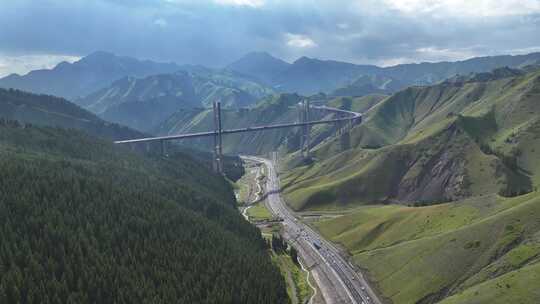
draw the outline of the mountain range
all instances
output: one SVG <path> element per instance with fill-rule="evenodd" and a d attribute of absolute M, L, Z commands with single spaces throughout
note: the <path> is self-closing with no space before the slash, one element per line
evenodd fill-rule
<path fill-rule="evenodd" d="M 434 84 L 445 79 L 459 74 L 464 75 L 471 73 L 488 72 L 494 69 L 505 66 L 518 68 L 540 62 L 540 53 L 512 56 L 508 55 L 472 58 L 465 61 L 409 64 L 403 64 L 387 67 L 380 67 L 372 65 L 361 65 L 331 60 L 323 60 L 312 58 L 302 57 L 290 64 L 284 62 L 272 57 L 268 54 L 249 54 L 228 66 L 227 68 L 263 80 L 272 87 L 281 92 L 295 92 L 305 95 L 315 94 L 320 92 L 349 95 L 351 90 L 342 93 L 339 89 L 366 85 L 365 77 L 372 78 L 367 84 L 373 87 L 361 90 L 357 92 L 351 91 L 356 94 L 365 94 L 386 92 L 391 93 L 411 85 L 425 85 Z M 274 64 L 277 69 L 269 69 Z"/>
<path fill-rule="evenodd" d="M 196 302 L 197 294 L 209 295 L 214 303 L 225 297 L 232 302 L 256 302 L 262 298 L 284 303 L 284 285 L 265 253 L 264 244 L 258 232 L 244 222 L 234 208 L 233 195 L 229 185 L 187 154 L 142 157 L 87 134 L 113 139 L 144 136 L 140 132 L 105 121 L 103 117 L 155 134 L 171 134 L 212 130 L 211 101 L 223 100 L 223 127 L 233 128 L 298 120 L 298 102 L 305 100 L 363 113 L 363 122 L 342 135 L 333 124 L 312 127 L 312 156 L 306 160 L 298 154 L 300 134 L 295 128 L 225 136 L 225 152 L 259 154 L 279 150 L 281 190 L 290 207 L 308 218 L 324 237 L 342 246 L 388 303 L 535 303 L 540 270 L 540 196 L 537 189 L 540 185 L 540 83 L 539 54 L 477 58 L 456 63 L 424 63 L 383 68 L 304 58 L 290 64 L 259 52 L 219 70 L 198 66 L 176 66 L 174 70 L 135 76 L 118 73 L 116 79 L 102 80 L 101 87 L 72 99 L 78 106 L 63 98 L 8 89 L 0 89 L 0 183 L 6 183 L 10 200 L 1 205 L 5 234 L 31 246 L 10 247 L 7 253 L 20 250 L 31 259 L 29 264 L 9 253 L 9 283 L 32 295 L 32 276 L 15 279 L 27 265 L 44 269 L 44 260 L 32 261 L 33 252 L 46 257 L 54 264 L 76 266 L 81 257 L 105 262 L 106 267 L 85 268 L 85 286 L 113 293 L 123 289 L 135 303 L 139 286 L 155 298 L 172 299 L 177 291 L 188 302 Z M 67 275 L 51 288 L 59 297 L 78 284 Z M 96 277 L 112 281 L 110 274 L 125 278 L 121 269 L 129 269 L 129 280 L 120 285 L 100 284 Z M 117 250 L 97 252 L 93 238 L 114 249 L 114 240 L 129 240 Z M 175 283 L 158 289 L 140 272 Z M 39 241 L 34 244 L 12 230 L 38 231 Z M 182 144 L 210 150 L 211 141 L 197 140 Z M 181 271 L 188 279 L 198 274 L 191 266 L 204 272 L 195 282 L 176 280 Z M 167 262 L 158 274 L 145 257 Z M 11 221 L 11 215 L 31 214 L 34 222 Z M 52 83 L 60 82 L 58 67 L 46 72 Z M 217 285 L 213 279 L 222 265 L 229 265 Z M 78 250 L 80 242 L 69 237 L 75 227 L 85 250 Z M 299 91 L 311 94 L 320 90 L 328 93 L 306 96 L 282 91 Z M 333 118 L 332 114 L 313 113 L 312 119 Z M 112 227 L 113 235 L 89 227 Z M 67 220 L 56 225 L 40 223 L 57 223 L 58 214 Z M 228 293 L 229 282 L 234 282 L 235 292 Z M 170 241 L 181 236 L 182 246 Z M 35 204 L 29 204 L 20 197 L 30 197 Z M 5 294 L 0 283 L 0 302 Z M 191 291 L 182 293 L 178 286 Z M 206 292 L 211 285 L 215 293 Z"/>
<path fill-rule="evenodd" d="M 251 52 L 221 69 L 211 69 L 201 66 L 169 64 L 120 56 L 104 52 L 95 52 L 74 63 L 63 62 L 49 70 L 37 70 L 24 75 L 13 74 L 0 79 L 0 87 L 20 89 L 31 92 L 58 96 L 73 100 L 83 98 L 109 86 L 119 79 L 127 77 L 142 78 L 153 75 L 174 73 L 181 70 L 209 78 L 213 74 L 221 75 L 226 74 L 254 82 L 281 92 L 297 93 L 307 95 L 323 92 L 338 95 L 381 93 L 392 93 L 399 89 L 412 85 L 424 85 L 433 84 L 456 75 L 465 75 L 471 73 L 488 72 L 496 68 L 505 66 L 519 68 L 540 62 L 540 53 L 512 56 L 508 55 L 472 58 L 465 61 L 409 64 L 403 64 L 387 67 L 381 67 L 373 65 L 360 65 L 332 60 L 324 60 L 302 57 L 290 64 L 265 52 Z"/>
<path fill-rule="evenodd" d="M 73 63 L 61 62 L 52 69 L 45 69 L 32 71 L 25 75 L 12 74 L 0 79 L 0 87 L 18 89 L 34 93 L 53 95 L 71 100 L 91 93 L 108 85 L 114 81 L 126 76 L 143 77 L 155 74 L 166 73 L 171 73 L 179 70 L 179 66 L 173 63 L 159 63 L 147 60 L 144 61 L 129 57 L 119 56 L 109 53 L 100 51 L 91 54 Z"/>
<path fill-rule="evenodd" d="M 427 85 L 436 83 L 452 77 L 466 77 L 471 73 L 485 73 L 497 67 L 509 66 L 517 68 L 540 62 L 540 53 L 516 56 L 501 56 L 473 58 L 465 61 L 398 65 L 384 68 L 372 65 L 359 65 L 343 62 L 302 57 L 291 64 L 263 52 L 250 53 L 222 69 L 211 69 L 203 66 L 185 65 L 181 66 L 173 63 L 162 63 L 119 56 L 104 52 L 95 52 L 72 64 L 64 62 L 49 70 L 33 71 L 25 75 L 11 75 L 0 79 L 0 87 L 14 88 L 36 93 L 54 95 L 66 98 L 110 121 L 120 123 L 141 131 L 147 132 L 156 128 L 177 110 L 198 107 L 209 108 L 214 101 L 221 101 L 225 108 L 239 108 L 252 106 L 263 97 L 280 92 L 294 92 L 307 95 L 323 92 L 330 96 L 363 96 L 371 94 L 391 94 L 411 85 Z"/>
<path fill-rule="evenodd" d="M 271 89 L 250 80 L 226 71 L 214 71 L 206 69 L 198 69 L 192 72 L 178 71 L 174 73 L 154 75 L 143 78 L 126 77 L 116 81 L 109 86 L 85 97 L 75 100 L 76 103 L 108 120 L 123 124 L 142 131 L 150 131 L 179 109 L 204 108 L 211 107 L 213 102 L 219 100 L 224 108 L 238 108 L 250 106 L 261 98 L 274 93 Z"/>

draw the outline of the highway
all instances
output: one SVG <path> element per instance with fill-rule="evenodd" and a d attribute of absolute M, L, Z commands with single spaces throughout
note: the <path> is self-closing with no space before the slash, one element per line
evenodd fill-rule
<path fill-rule="evenodd" d="M 284 237 L 294 245 L 306 266 L 311 272 L 318 286 L 324 300 L 327 304 L 342 303 L 371 304 L 382 304 L 360 273 L 356 272 L 353 266 L 340 255 L 339 250 L 330 243 L 322 238 L 318 233 L 296 218 L 294 214 L 285 204 L 281 197 L 278 177 L 272 161 L 268 159 L 252 156 L 240 156 L 244 159 L 264 164 L 267 169 L 266 191 L 267 197 L 266 204 L 271 213 L 278 217 L 283 219 Z"/>

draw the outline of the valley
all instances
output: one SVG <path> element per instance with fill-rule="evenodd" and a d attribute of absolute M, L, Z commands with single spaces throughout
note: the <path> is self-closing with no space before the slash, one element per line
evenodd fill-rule
<path fill-rule="evenodd" d="M 0 206 L 3 223 L 0 244 L 0 303 L 36 303 L 36 298 L 58 303 L 118 303 L 122 302 L 209 303 L 350 303 L 364 304 L 537 303 L 540 255 L 540 154 L 540 58 L 538 54 L 473 58 L 465 61 L 394 65 L 384 67 L 302 57 L 291 63 L 258 51 L 220 68 L 159 63 L 97 52 L 72 63 L 62 63 L 53 68 L 0 79 L 0 127 Z M 220 101 L 219 129 L 211 105 Z M 212 164 L 218 155 L 224 169 Z M 213 141 L 216 135 L 223 136 L 223 143 Z"/>
<path fill-rule="evenodd" d="M 311 269 L 312 274 L 323 296 L 325 303 L 381 303 L 371 290 L 363 278 L 354 268 L 350 266 L 348 261 L 341 256 L 339 251 L 323 239 L 313 230 L 300 222 L 282 201 L 279 192 L 279 183 L 273 163 L 267 159 L 246 156 L 245 159 L 261 163 L 266 167 L 268 172 L 266 188 L 267 198 L 267 205 L 273 215 L 282 219 L 282 234 L 295 246 L 307 267 Z"/>

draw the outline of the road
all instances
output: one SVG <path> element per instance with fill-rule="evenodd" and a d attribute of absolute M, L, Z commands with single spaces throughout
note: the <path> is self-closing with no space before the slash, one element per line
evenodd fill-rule
<path fill-rule="evenodd" d="M 298 252 L 311 272 L 319 288 L 324 299 L 327 304 L 342 303 L 371 304 L 382 304 L 368 285 L 362 275 L 356 272 L 353 266 L 341 256 L 338 249 L 330 243 L 322 238 L 318 233 L 295 217 L 293 212 L 287 207 L 281 197 L 278 177 L 272 161 L 268 159 L 251 156 L 242 156 L 242 158 L 253 161 L 263 163 L 267 169 L 266 191 L 267 195 L 267 206 L 274 215 L 283 219 L 284 237 L 293 243 Z"/>

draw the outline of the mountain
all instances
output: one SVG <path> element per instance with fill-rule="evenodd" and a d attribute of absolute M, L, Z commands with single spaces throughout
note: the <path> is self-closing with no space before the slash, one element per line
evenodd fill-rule
<path fill-rule="evenodd" d="M 378 73 L 381 68 L 375 66 L 365 65 L 360 65 L 330 60 L 322 60 L 305 57 L 301 57 L 292 64 L 285 70 L 277 75 L 273 79 L 273 84 L 275 88 L 283 92 L 297 92 L 304 95 L 309 95 L 321 92 L 330 92 L 364 75 L 374 75 Z"/>
<path fill-rule="evenodd" d="M 38 70 L 32 71 L 25 75 L 21 75 L 13 74 L 0 79 L 0 87 L 18 89 L 35 93 L 53 95 L 71 99 L 87 95 L 97 90 L 109 85 L 114 81 L 126 76 L 139 77 L 143 77 L 155 74 L 166 73 L 171 73 L 177 71 L 180 67 L 173 63 L 159 63 L 147 60 L 143 61 L 128 57 L 117 56 L 113 54 L 105 52 L 95 52 L 73 63 L 62 62 L 52 69 Z"/>
<path fill-rule="evenodd" d="M 522 75 L 526 73 L 524 70 L 517 69 L 513 69 L 508 67 L 504 67 L 502 68 L 498 68 L 490 72 L 476 73 L 471 73 L 467 75 L 457 75 L 449 78 L 445 80 L 445 82 L 458 83 L 463 83 L 484 82 Z"/>
<path fill-rule="evenodd" d="M 181 107 L 191 107 L 200 106 L 192 83 L 192 79 L 184 72 L 180 72 L 173 74 L 165 74 L 150 76 L 143 79 L 139 79 L 131 77 L 126 77 L 116 81 L 109 87 L 103 89 L 77 100 L 77 103 L 107 120 L 117 122 L 132 127 L 136 129 L 146 131 L 148 127 L 160 122 Z"/>
<path fill-rule="evenodd" d="M 75 100 L 75 102 L 108 120 L 123 124 L 142 131 L 150 131 L 179 109 L 185 109 L 201 107 L 210 107 L 214 101 L 221 101 L 223 108 L 237 108 L 249 106 L 260 98 L 272 93 L 270 89 L 237 74 L 225 71 L 218 71 L 198 67 L 200 68 L 189 68 L 190 72 L 180 71 L 174 73 L 149 76 L 145 78 L 126 77 L 116 81 L 110 86 L 82 98 Z"/>
<path fill-rule="evenodd" d="M 494 69 L 504 67 L 520 68 L 540 63 L 540 53 L 530 53 L 532 54 L 512 56 L 508 55 L 472 58 L 464 61 L 410 64 L 404 64 L 388 67 L 380 67 L 372 65 L 360 65 L 343 62 L 302 57 L 291 64 L 275 63 L 276 59 L 264 54 L 253 54 L 246 56 L 247 60 L 240 60 L 238 71 L 245 73 L 253 77 L 264 75 L 264 82 L 281 92 L 294 92 L 305 95 L 310 95 L 322 92 L 345 96 L 359 96 L 363 94 L 381 93 L 385 94 L 392 93 L 412 85 L 431 85 L 457 75 L 465 75 L 473 73 L 489 72 Z M 277 67 L 271 72 L 264 72 L 270 70 L 271 65 Z M 259 60 L 265 64 L 258 65 Z"/>
<path fill-rule="evenodd" d="M 95 136 L 111 139 L 120 139 L 141 137 L 143 134 L 139 132 L 117 124 L 107 122 L 93 114 L 62 98 L 45 95 L 38 95 L 17 90 L 9 89 L 11 90 L 0 89 L 0 119 L 9 120 L 16 120 L 22 123 L 82 130 Z"/>
<path fill-rule="evenodd" d="M 47 127 L 25 126 L 12 121 L 0 120 L 0 211 L 2 244 L 1 248 L 0 303 L 34 303 L 38 302 L 73 303 L 288 303 L 285 283 L 278 269 L 272 262 L 265 242 L 256 228 L 248 223 L 237 210 L 233 192 L 229 183 L 186 154 L 176 153 L 166 158 L 155 156 L 143 157 L 121 147 L 78 131 Z"/>
<path fill-rule="evenodd" d="M 228 70 L 238 72 L 252 77 L 266 84 L 271 84 L 275 76 L 285 71 L 290 65 L 290 64 L 280 59 L 276 58 L 265 52 L 251 52 L 234 62 L 228 65 L 225 69 Z"/>
<path fill-rule="evenodd" d="M 191 70 L 190 74 L 194 81 L 196 91 L 203 107 L 211 107 L 214 101 L 220 100 L 223 107 L 232 108 L 237 108 L 250 106 L 258 100 L 264 97 L 271 95 L 275 93 L 271 88 L 237 72 L 224 70 L 208 69 L 209 68 L 202 69 L 200 68 L 196 70 Z"/>
<path fill-rule="evenodd" d="M 294 186 L 285 189 L 293 206 L 298 209 L 325 207 L 321 203 L 330 205 L 335 204 L 344 206 L 378 202 L 410 203 L 437 202 L 464 199 L 471 196 L 495 193 L 506 195 L 528 192 L 538 185 L 540 170 L 532 161 L 538 158 L 531 149 L 536 141 L 531 137 L 540 118 L 538 104 L 534 101 L 540 85 L 538 71 L 517 76 L 497 77 L 501 70 L 496 70 L 488 81 L 456 82 L 445 82 L 432 86 L 408 88 L 386 98 L 364 116 L 364 122 L 350 133 L 350 144 L 353 150 L 340 152 L 338 139 L 317 148 L 316 158 L 328 160 L 313 167 L 296 171 Z M 344 168 L 335 164 L 343 164 Z"/>
<path fill-rule="evenodd" d="M 508 302 L 535 303 L 540 295 L 533 286 L 540 284 L 540 224 L 538 220 L 540 212 L 540 157 L 538 153 L 540 146 L 540 70 L 519 71 L 502 67 L 490 73 L 478 73 L 428 86 L 409 87 L 381 100 L 366 112 L 363 123 L 353 128 L 349 138 L 350 146 L 344 149 L 338 137 L 323 142 L 313 149 L 314 163 L 299 162 L 297 154 L 290 155 L 282 165 L 282 190 L 291 208 L 311 214 L 325 214 L 330 211 L 331 216 L 321 218 L 313 224 L 326 237 L 344 247 L 384 298 L 393 303 L 501 303 Z"/>
<path fill-rule="evenodd" d="M 373 94 L 360 97 L 339 97 L 332 99 L 327 102 L 328 106 L 345 110 L 361 113 L 365 113 L 376 107 L 378 105 L 386 98 L 389 97 L 386 95 L 376 94 Z"/>
<path fill-rule="evenodd" d="M 330 95 L 335 96 L 363 96 L 373 94 L 390 94 L 399 90 L 405 86 L 401 82 L 396 80 L 389 77 L 377 75 L 366 75 L 358 78 L 353 82 L 345 87 L 339 88 L 330 93 Z"/>
<path fill-rule="evenodd" d="M 506 55 L 482 57 L 477 57 L 466 60 L 453 62 L 420 63 L 418 64 L 403 64 L 385 68 L 384 75 L 400 80 L 412 85 L 426 85 L 435 83 L 459 74 L 464 75 L 474 73 L 489 72 L 497 68 L 505 67 L 522 68 L 528 65 L 538 64 L 540 61 L 540 52 L 523 55 Z"/>
<path fill-rule="evenodd" d="M 131 77 L 125 77 L 116 81 L 109 87 L 102 89 L 76 101 L 80 105 L 97 114 L 101 114 L 111 108 L 128 102 L 133 103 L 139 103 L 145 101 L 162 101 L 164 107 L 167 102 L 172 103 L 177 107 L 183 104 L 187 107 L 197 106 L 195 93 L 191 79 L 187 73 L 183 72 L 178 72 L 174 74 L 164 74 L 149 76 L 142 79 Z"/>

